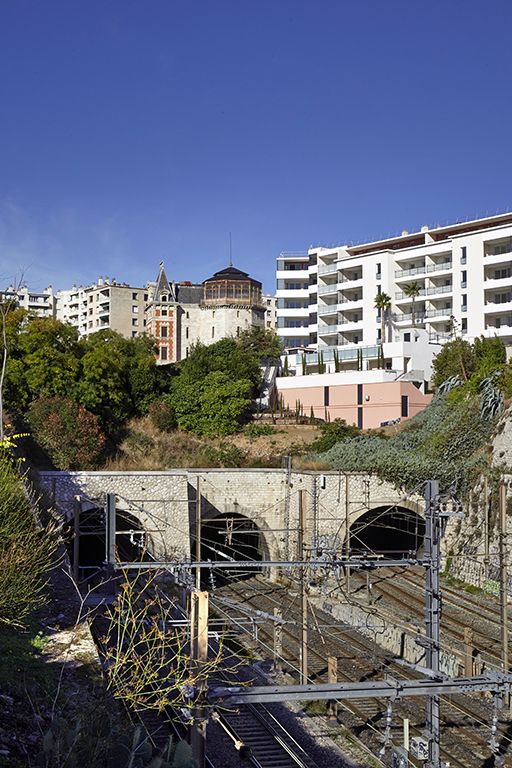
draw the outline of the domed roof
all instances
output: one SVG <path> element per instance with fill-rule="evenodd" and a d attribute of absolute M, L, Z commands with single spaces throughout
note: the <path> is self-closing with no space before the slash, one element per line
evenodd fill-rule
<path fill-rule="evenodd" d="M 215 273 L 212 277 L 204 281 L 205 282 L 224 280 L 229 280 L 234 281 L 238 280 L 245 281 L 249 279 L 256 283 L 260 282 L 249 277 L 249 274 L 238 269 L 234 267 L 231 263 L 228 267 Z"/>

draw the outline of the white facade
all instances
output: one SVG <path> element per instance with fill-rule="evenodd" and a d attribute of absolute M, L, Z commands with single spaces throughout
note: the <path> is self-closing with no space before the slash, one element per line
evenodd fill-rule
<path fill-rule="evenodd" d="M 59 304 L 59 299 L 58 295 L 54 294 L 51 285 L 42 292 L 31 291 L 28 287 L 24 285 L 16 289 L 11 285 L 1 294 L 7 299 L 16 299 L 19 306 L 42 317 L 49 317 L 53 318 L 57 316 Z"/>
<path fill-rule="evenodd" d="M 307 252 L 283 252 L 277 260 L 277 293 L 276 291 L 278 333 L 283 340 L 286 347 L 307 347 L 310 341 L 309 332 L 309 307 L 310 303 L 309 288 L 309 257 Z"/>
<path fill-rule="evenodd" d="M 395 237 L 366 243 L 310 248 L 308 255 L 309 348 L 312 354 L 307 354 L 308 370 L 316 368 L 317 362 L 315 351 L 322 352 L 324 363 L 332 362 L 336 352 L 342 369 L 351 369 L 360 364 L 361 349 L 363 357 L 363 370 L 376 368 L 381 344 L 381 317 L 374 305 L 378 292 L 387 293 L 391 299 L 391 309 L 386 314 L 386 334 L 379 364 L 397 370 L 410 371 L 417 363 L 408 352 L 406 345 L 414 341 L 418 330 L 423 329 L 433 351 L 425 369 L 426 379 L 432 355 L 440 350 L 438 346 L 458 334 L 472 340 L 478 336 L 500 336 L 507 345 L 512 344 L 512 213 L 508 213 L 432 228 L 425 226 L 413 234 L 405 231 Z M 281 268 L 287 264 L 283 253 L 278 260 L 277 279 L 284 289 L 276 295 L 284 297 L 292 293 L 284 288 L 291 274 Z M 289 332 L 286 323 L 291 314 L 282 302 L 278 307 L 279 333 L 285 339 Z M 412 327 L 412 298 L 403 290 L 414 281 L 418 282 L 419 294 L 415 299 L 415 328 Z M 302 300 L 305 292 L 303 288 L 296 296 Z"/>

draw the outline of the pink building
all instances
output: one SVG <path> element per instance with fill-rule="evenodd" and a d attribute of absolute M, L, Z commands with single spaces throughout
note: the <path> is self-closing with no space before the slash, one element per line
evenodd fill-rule
<path fill-rule="evenodd" d="M 395 371 L 378 370 L 374 371 L 345 372 L 300 376 L 281 377 L 276 380 L 277 393 L 283 397 L 285 407 L 294 409 L 299 400 L 304 414 L 309 416 L 312 407 L 315 416 L 324 419 L 326 412 L 330 421 L 340 418 L 363 429 L 378 428 L 384 422 L 399 419 L 409 418 L 425 408 L 432 399 L 432 395 L 425 395 L 411 381 L 397 380 Z"/>

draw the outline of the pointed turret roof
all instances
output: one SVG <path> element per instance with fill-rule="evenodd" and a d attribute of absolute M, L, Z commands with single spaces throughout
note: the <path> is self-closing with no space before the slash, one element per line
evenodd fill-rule
<path fill-rule="evenodd" d="M 162 261 L 159 266 L 159 271 L 156 283 L 153 300 L 159 302 L 162 294 L 168 294 L 169 300 L 174 301 L 176 300 L 173 289 L 172 289 L 167 277 L 164 267 L 164 262 Z"/>

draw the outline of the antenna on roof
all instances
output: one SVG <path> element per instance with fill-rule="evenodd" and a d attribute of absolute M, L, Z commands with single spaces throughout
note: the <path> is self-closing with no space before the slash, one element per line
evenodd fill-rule
<path fill-rule="evenodd" d="M 232 267 L 232 241 L 231 230 L 230 233 L 230 267 Z"/>

